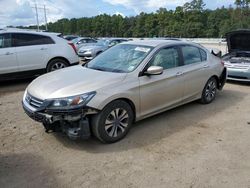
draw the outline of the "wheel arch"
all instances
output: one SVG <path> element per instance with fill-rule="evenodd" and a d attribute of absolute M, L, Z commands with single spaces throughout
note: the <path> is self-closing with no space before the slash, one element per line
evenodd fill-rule
<path fill-rule="evenodd" d="M 122 100 L 128 103 L 130 106 L 133 112 L 134 117 L 133 118 L 133 122 L 135 122 L 136 116 L 136 109 L 135 105 L 132 100 L 131 100 L 127 98 L 120 98 L 115 100 Z"/>
<path fill-rule="evenodd" d="M 136 118 L 136 107 L 134 103 L 131 99 L 124 97 L 119 97 L 121 98 L 116 98 L 112 100 L 105 104 L 103 108 L 104 108 L 109 104 L 115 101 L 117 101 L 121 100 L 125 102 L 131 107 L 133 114 L 134 118 L 133 116 L 133 122 L 135 122 Z"/>
<path fill-rule="evenodd" d="M 220 87 L 220 80 L 218 76 L 216 75 L 211 76 L 208 80 L 211 80 L 209 79 L 214 78 L 216 79 L 217 89 L 221 88 Z"/>
<path fill-rule="evenodd" d="M 48 67 L 48 66 L 50 63 L 51 62 L 56 59 L 60 59 L 65 61 L 69 66 L 70 64 L 70 63 L 68 59 L 64 57 L 60 56 L 56 56 L 58 57 L 53 57 L 53 58 L 49 60 L 46 66 L 46 70 Z"/>

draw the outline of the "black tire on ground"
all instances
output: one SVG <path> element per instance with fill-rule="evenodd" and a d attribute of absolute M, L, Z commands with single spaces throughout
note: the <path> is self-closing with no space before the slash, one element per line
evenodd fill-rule
<path fill-rule="evenodd" d="M 47 68 L 47 72 L 51 72 L 56 70 L 64 68 L 69 66 L 68 62 L 63 59 L 57 58 L 58 59 L 54 59 L 49 62 Z"/>
<path fill-rule="evenodd" d="M 208 104 L 212 102 L 216 97 L 217 91 L 217 81 L 215 77 L 211 77 L 207 82 L 203 90 L 202 95 L 200 101 L 203 104 Z"/>
<path fill-rule="evenodd" d="M 104 143 L 113 143 L 118 141 L 125 137 L 131 127 L 132 123 L 133 123 L 134 115 L 133 111 L 130 105 L 126 102 L 122 100 L 117 100 L 110 103 L 99 113 L 91 118 L 91 125 L 94 136 Z"/>

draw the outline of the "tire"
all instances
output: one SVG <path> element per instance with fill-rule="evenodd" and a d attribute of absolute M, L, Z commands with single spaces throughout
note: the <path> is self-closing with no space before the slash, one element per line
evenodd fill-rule
<path fill-rule="evenodd" d="M 95 137 L 99 139 L 101 142 L 106 143 L 114 143 L 124 138 L 129 131 L 133 122 L 134 116 L 133 110 L 129 104 L 122 100 L 117 100 L 108 104 L 100 113 L 91 118 L 92 131 Z"/>
<path fill-rule="evenodd" d="M 201 103 L 204 104 L 208 104 L 212 102 L 214 100 L 215 100 L 217 92 L 217 81 L 215 77 L 211 77 L 207 82 L 203 90 L 201 99 L 200 100 Z"/>
<path fill-rule="evenodd" d="M 57 58 L 58 59 L 54 59 L 49 62 L 47 68 L 47 72 L 50 72 L 64 68 L 69 66 L 68 62 L 65 61 L 65 60 Z"/>

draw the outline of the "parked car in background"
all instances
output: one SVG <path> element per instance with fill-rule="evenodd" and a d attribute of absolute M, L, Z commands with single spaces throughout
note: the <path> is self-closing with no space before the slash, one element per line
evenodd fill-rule
<path fill-rule="evenodd" d="M 28 115 L 35 120 L 43 123 L 46 131 L 60 130 L 66 133 L 71 139 L 86 138 L 92 133 L 101 141 L 107 143 L 113 143 L 123 138 L 128 132 L 133 122 L 137 121 L 192 101 L 199 99 L 201 103 L 206 104 L 211 103 L 216 97 L 217 90 L 222 90 L 226 79 L 226 69 L 220 58 L 213 55 L 207 50 L 199 45 L 185 42 L 169 40 L 145 40 L 141 41 L 126 42 L 113 47 L 98 56 L 84 66 L 76 66 L 63 70 L 56 71 L 42 76 L 33 81 L 26 89 L 23 99 L 23 108 Z"/>
<path fill-rule="evenodd" d="M 31 31 L 24 31 L 2 30 L 0 33 L 0 79 L 4 80 L 12 78 L 21 78 L 46 72 L 50 72 L 59 69 L 72 65 L 75 65 L 79 63 L 79 59 L 76 53 L 76 50 L 73 44 L 68 42 L 62 38 L 58 37 L 56 33 L 52 33 Z"/>
<path fill-rule="evenodd" d="M 67 36 L 63 36 L 63 38 L 69 41 L 73 40 L 79 37 L 80 36 L 70 35 L 65 35 Z"/>
<path fill-rule="evenodd" d="M 225 66 L 227 67 L 228 71 L 228 75 L 227 79 L 230 80 L 241 81 L 245 81 L 250 82 L 250 30 L 239 30 L 228 33 L 227 35 L 226 35 L 229 53 L 223 56 L 223 60 L 225 61 Z"/>
<path fill-rule="evenodd" d="M 79 37 L 77 38 L 76 38 L 70 41 L 75 45 L 75 46 L 77 50 L 78 51 L 82 46 L 91 45 L 93 44 L 94 46 L 96 42 L 97 44 L 97 40 L 93 39 L 89 37 Z"/>
<path fill-rule="evenodd" d="M 129 40 L 125 39 L 100 39 L 96 44 L 88 45 L 81 47 L 78 51 L 78 56 L 84 60 L 90 60 L 92 59 L 106 50 L 111 47 L 123 42 L 127 42 Z"/>

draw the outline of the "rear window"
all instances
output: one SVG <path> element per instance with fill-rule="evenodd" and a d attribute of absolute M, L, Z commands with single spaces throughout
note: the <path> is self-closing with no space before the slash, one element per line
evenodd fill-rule
<path fill-rule="evenodd" d="M 28 46 L 39 45 L 50 44 L 54 44 L 54 41 L 49 37 L 40 35 L 32 34 L 21 34 L 17 33 L 19 34 L 13 34 L 14 41 L 14 45 L 17 47 L 22 46 Z"/>

